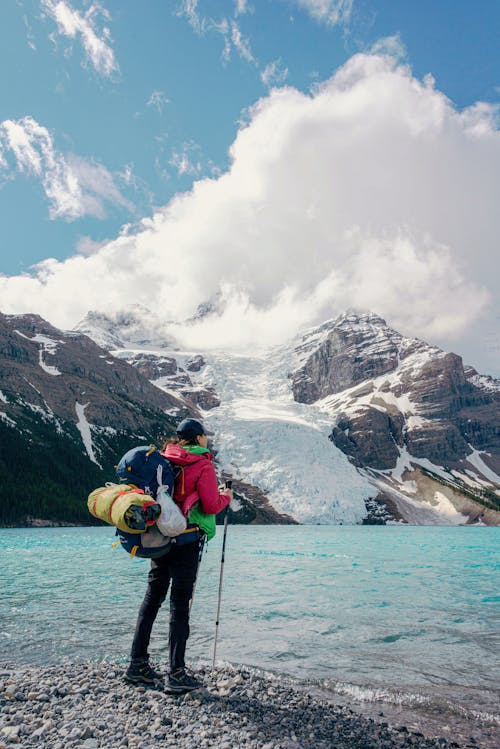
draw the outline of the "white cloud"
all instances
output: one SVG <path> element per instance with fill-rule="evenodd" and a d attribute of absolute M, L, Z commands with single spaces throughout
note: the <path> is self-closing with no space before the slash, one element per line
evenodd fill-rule
<path fill-rule="evenodd" d="M 427 76 L 422 82 L 388 56 L 355 55 L 329 80 L 309 95 L 290 87 L 274 89 L 254 106 L 231 147 L 231 166 L 221 177 L 196 181 L 189 192 L 178 195 L 131 234 L 125 233 L 87 258 L 79 255 L 60 262 L 48 260 L 35 275 L 0 279 L 1 306 L 6 312 L 37 311 L 58 325 L 71 326 L 91 308 L 111 313 L 131 302 L 153 307 L 165 320 L 181 320 L 193 314 L 198 304 L 222 290 L 226 311 L 221 317 L 182 330 L 192 347 L 245 346 L 274 342 L 350 307 L 371 308 L 404 333 L 418 335 L 443 345 L 458 341 L 455 348 L 472 350 L 466 331 L 477 321 L 494 320 L 499 268 L 500 137 L 493 108 L 483 103 L 460 113 Z"/>
<path fill-rule="evenodd" d="M 399 34 L 380 38 L 374 43 L 369 51 L 372 54 L 384 55 L 384 54 L 392 56 L 393 58 L 403 60 L 407 55 L 407 50 Z"/>
<path fill-rule="evenodd" d="M 132 207 L 119 192 L 110 173 L 100 164 L 86 160 L 72 154 L 62 154 L 56 150 L 51 133 L 31 117 L 28 116 L 16 121 L 6 120 L 0 123 L 0 147 L 13 155 L 18 172 L 32 176 L 40 180 L 49 202 L 49 214 L 51 219 L 62 218 L 73 220 L 89 214 L 101 218 L 105 216 L 105 203 L 120 205 L 131 211 Z M 7 171 L 8 167 L 6 159 L 0 157 L 0 167 Z"/>
<path fill-rule="evenodd" d="M 289 73 L 288 68 L 283 66 L 281 59 L 278 59 L 268 64 L 261 72 L 261 80 L 266 87 L 277 86 L 282 85 L 286 80 Z"/>
<path fill-rule="evenodd" d="M 354 0 L 294 0 L 297 5 L 303 8 L 307 11 L 317 20 L 332 26 L 340 24 L 346 24 L 350 19 L 354 2 Z"/>
<path fill-rule="evenodd" d="M 206 29 L 206 23 L 205 19 L 202 19 L 198 12 L 198 0 L 181 0 L 179 8 L 178 15 L 186 17 L 191 26 L 197 34 L 202 35 Z"/>
<path fill-rule="evenodd" d="M 241 15 L 243 15 L 249 12 L 250 12 L 250 8 L 249 8 L 247 0 L 235 0 L 235 14 L 236 16 Z"/>
<path fill-rule="evenodd" d="M 203 169 L 200 159 L 196 157 L 199 155 L 200 149 L 198 145 L 192 142 L 186 142 L 178 149 L 173 149 L 169 162 L 177 171 L 178 176 L 190 175 L 193 176 L 199 176 Z"/>
<path fill-rule="evenodd" d="M 89 256 L 96 253 L 109 242 L 109 240 L 99 241 L 94 240 L 88 236 L 83 236 L 79 238 L 76 244 L 76 249 L 78 253 L 85 256 Z"/>
<path fill-rule="evenodd" d="M 198 0 L 182 0 L 177 14 L 186 18 L 193 29 L 200 37 L 209 32 L 219 33 L 224 39 L 224 47 L 221 57 L 225 63 L 231 58 L 231 51 L 235 50 L 242 59 L 254 65 L 258 64 L 252 52 L 250 40 L 244 36 L 237 22 L 229 18 L 230 13 L 223 14 L 219 20 L 209 16 L 201 16 L 198 10 Z M 248 9 L 245 1 L 238 0 L 234 12 L 235 17 L 244 14 Z"/>
<path fill-rule="evenodd" d="M 234 20 L 231 25 L 231 40 L 233 45 L 238 52 L 241 58 L 250 63 L 256 63 L 255 59 L 252 53 L 250 43 L 248 38 L 244 37 L 239 27 Z"/>
<path fill-rule="evenodd" d="M 163 91 L 156 91 L 155 89 L 152 93 L 147 103 L 147 106 L 154 106 L 160 114 L 163 110 L 163 107 L 170 102 Z"/>
<path fill-rule="evenodd" d="M 110 20 L 109 12 L 98 2 L 92 2 L 86 12 L 82 14 L 73 8 L 67 0 L 41 0 L 42 7 L 51 18 L 56 22 L 58 33 L 72 39 L 79 37 L 83 46 L 86 55 L 98 73 L 108 78 L 118 71 L 119 67 L 110 43 L 110 31 L 106 25 L 99 29 L 98 17 L 102 16 L 105 22 Z"/>
<path fill-rule="evenodd" d="M 23 14 L 23 20 L 25 27 L 26 31 L 26 35 L 28 46 L 34 51 L 36 51 L 36 46 L 33 31 L 26 14 Z"/>

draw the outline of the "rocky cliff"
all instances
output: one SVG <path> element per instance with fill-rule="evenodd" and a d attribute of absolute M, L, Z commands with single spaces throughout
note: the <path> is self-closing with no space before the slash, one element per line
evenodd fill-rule
<path fill-rule="evenodd" d="M 242 516 L 265 517 L 270 508 L 278 517 L 299 519 L 303 522 L 384 522 L 439 523 L 500 522 L 499 433 L 499 382 L 464 366 L 460 357 L 394 331 L 378 315 L 349 313 L 326 322 L 296 340 L 256 356 L 184 352 L 169 334 L 162 343 L 156 330 L 154 343 L 146 314 L 140 310 L 130 324 L 140 345 L 124 340 L 127 330 L 121 327 L 120 347 L 112 353 L 127 360 L 161 390 L 181 397 L 188 406 L 198 406 L 203 419 L 213 432 L 221 467 L 239 481 L 243 502 L 251 500 Z M 98 341 L 117 329 L 114 322 L 92 314 L 79 326 Z M 213 304 L 199 314 L 218 314 Z"/>
<path fill-rule="evenodd" d="M 406 338 L 386 325 L 385 321 L 376 315 L 348 313 L 308 333 L 295 348 L 299 365 L 292 374 L 292 387 L 295 399 L 300 402 L 318 404 L 332 414 L 332 441 L 360 468 L 372 469 L 402 482 L 405 468 L 410 471 L 419 464 L 445 481 L 494 500 L 500 472 L 500 383 L 489 377 L 481 377 L 472 367 L 464 367 L 461 357 L 441 350 L 417 339 Z"/>
<path fill-rule="evenodd" d="M 184 401 L 155 387 L 135 367 L 113 357 L 88 337 L 80 333 L 59 331 L 37 315 L 8 316 L 0 314 L 0 422 L 2 434 L 0 449 L 0 489 L 9 502 L 3 502 L 0 508 L 0 522 L 15 522 L 31 516 L 57 520 L 88 520 L 86 508 L 82 503 L 89 491 L 100 483 L 113 478 L 113 467 L 123 451 L 136 444 L 153 442 L 173 433 L 173 425 L 178 418 L 191 412 Z"/>
<path fill-rule="evenodd" d="M 94 340 L 78 330 L 69 332 L 58 330 L 37 315 L 0 316 L 0 495 L 9 500 L 0 504 L 0 524 L 26 524 L 38 526 L 50 524 L 94 523 L 87 510 L 86 497 L 91 490 L 109 480 L 114 480 L 114 465 L 125 451 L 138 444 L 158 443 L 175 432 L 175 424 L 187 415 L 201 418 L 198 408 L 211 409 L 221 403 L 213 388 L 194 383 L 191 378 L 207 365 L 202 356 L 196 355 L 185 358 L 180 366 L 173 356 L 143 351 L 120 350 L 115 357 L 94 341 L 111 346 L 122 344 L 124 331 L 130 333 L 136 346 L 158 344 L 157 338 L 151 343 L 141 324 L 142 313 L 127 312 L 112 321 L 104 315 L 91 314 L 82 329 L 90 322 Z M 264 493 L 243 482 L 235 482 L 236 512 L 231 512 L 231 523 L 294 523 L 293 519 L 276 511 L 269 503 Z"/>

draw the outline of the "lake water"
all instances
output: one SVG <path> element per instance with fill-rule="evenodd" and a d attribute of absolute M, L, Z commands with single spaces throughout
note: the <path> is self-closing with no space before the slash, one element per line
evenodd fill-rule
<path fill-rule="evenodd" d="M 467 735 L 491 735 L 498 722 L 500 671 L 500 598 L 499 527 L 230 526 L 228 531 L 221 618 L 217 655 L 222 660 L 244 663 L 298 677 L 330 693 L 336 699 L 382 711 L 391 718 L 395 711 L 420 710 L 442 730 L 455 731 L 457 726 Z M 0 617 L 0 662 L 60 663 L 91 659 L 126 660 L 137 612 L 145 587 L 149 562 L 130 558 L 121 548 L 112 550 L 113 529 L 106 528 L 0 529 L 0 555 L 3 577 Z M 222 535 L 221 529 L 203 559 L 194 603 L 188 655 L 192 661 L 212 658 Z M 153 635 L 151 656 L 167 659 L 168 605 L 161 611 Z"/>

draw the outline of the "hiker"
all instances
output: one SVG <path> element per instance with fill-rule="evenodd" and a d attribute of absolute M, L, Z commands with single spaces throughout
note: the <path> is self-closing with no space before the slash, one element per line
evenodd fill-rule
<path fill-rule="evenodd" d="M 216 528 L 215 516 L 231 502 L 233 496 L 232 489 L 218 487 L 212 456 L 207 446 L 208 439 L 203 426 L 199 421 L 189 418 L 183 420 L 176 429 L 177 439 L 166 444 L 161 452 L 179 472 L 175 482 L 173 498 L 188 518 L 188 529 L 176 538 L 176 542 L 166 554 L 151 561 L 147 590 L 139 612 L 131 652 L 131 661 L 125 675 L 130 682 L 150 684 L 161 678 L 149 664 L 148 648 L 153 625 L 171 583 L 170 600 L 169 656 L 170 666 L 166 691 L 182 693 L 200 687 L 201 683 L 185 669 L 185 652 L 189 631 L 189 619 L 190 603 L 205 539 L 209 540 L 215 536 Z"/>

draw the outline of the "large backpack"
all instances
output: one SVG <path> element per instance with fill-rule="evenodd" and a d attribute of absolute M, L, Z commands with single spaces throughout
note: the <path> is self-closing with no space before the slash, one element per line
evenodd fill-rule
<path fill-rule="evenodd" d="M 174 482 L 174 473 L 170 462 L 162 456 L 156 447 L 150 445 L 134 447 L 122 456 L 116 468 L 116 473 L 121 482 L 134 485 L 156 498 L 158 487 L 157 475 L 159 465 L 162 469 L 162 484 L 168 486 L 169 492 L 172 493 Z"/>
<path fill-rule="evenodd" d="M 158 490 L 158 470 L 161 466 L 161 484 L 168 487 L 169 492 L 173 492 L 174 473 L 170 462 L 162 456 L 156 447 L 149 445 L 135 447 L 128 451 L 120 460 L 116 468 L 116 473 L 121 482 L 135 486 L 155 498 Z M 161 534 L 154 524 L 144 532 L 139 534 L 131 533 L 118 529 L 116 534 L 122 547 L 133 556 L 144 558 L 158 558 L 170 550 L 172 541 Z"/>

